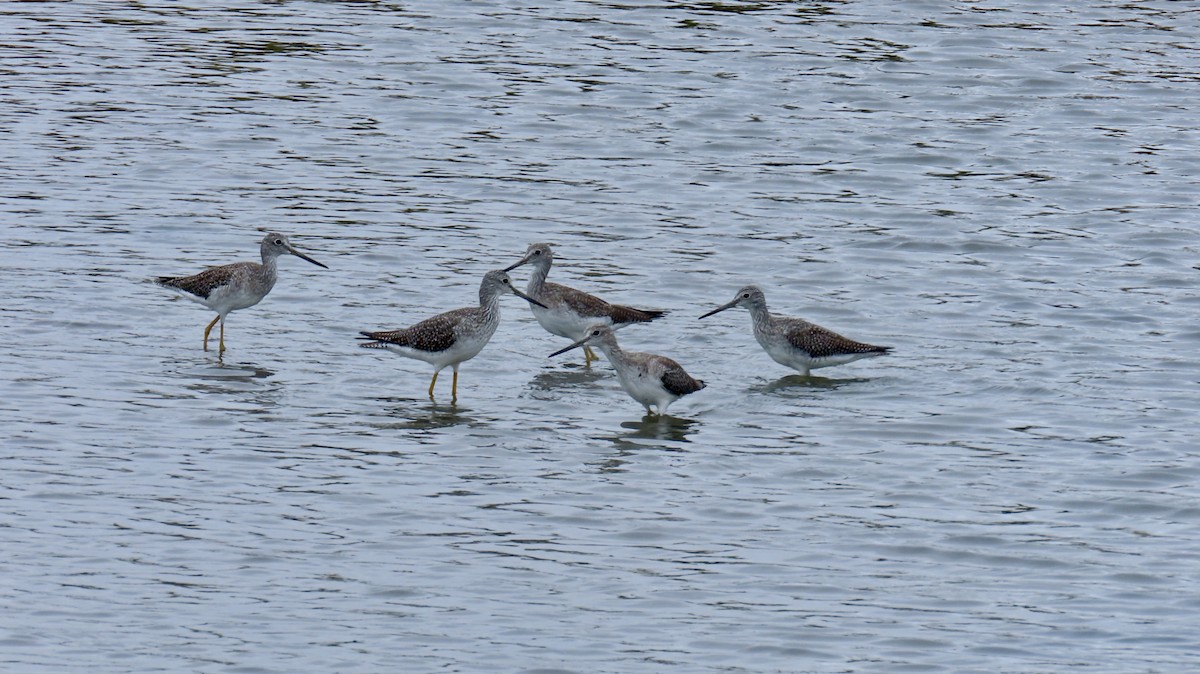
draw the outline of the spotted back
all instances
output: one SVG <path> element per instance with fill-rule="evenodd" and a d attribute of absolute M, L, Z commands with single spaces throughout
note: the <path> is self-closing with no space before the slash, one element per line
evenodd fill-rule
<path fill-rule="evenodd" d="M 239 275 L 251 272 L 257 264 L 246 262 L 211 268 L 194 275 L 182 277 L 158 277 L 156 282 L 162 286 L 186 292 L 202 299 L 208 299 L 212 292 L 218 288 L 229 284 Z"/>
<path fill-rule="evenodd" d="M 851 340 L 832 331 L 803 321 L 796 321 L 796 325 L 787 331 L 787 338 L 791 345 L 806 352 L 812 358 L 822 358 L 846 354 L 865 353 L 886 353 L 891 347 L 876 346 Z"/>
<path fill-rule="evenodd" d="M 681 396 L 694 393 L 706 387 L 705 382 L 692 377 L 676 362 L 669 358 L 659 356 L 665 369 L 661 377 L 662 384 L 667 391 L 677 396 Z"/>
<path fill-rule="evenodd" d="M 402 346 L 428 352 L 438 352 L 447 350 L 455 344 L 457 337 L 455 328 L 473 309 L 468 308 L 447 312 L 422 321 L 410 327 L 392 331 L 370 332 L 360 333 L 376 343 L 367 342 L 360 345 L 365 348 L 385 348 L 389 345 Z"/>
<path fill-rule="evenodd" d="M 591 294 L 558 284 L 546 283 L 540 294 L 562 302 L 579 316 L 594 318 L 609 318 L 617 325 L 640 322 L 648 322 L 665 315 L 666 311 L 643 310 L 621 305 L 612 304 Z"/>

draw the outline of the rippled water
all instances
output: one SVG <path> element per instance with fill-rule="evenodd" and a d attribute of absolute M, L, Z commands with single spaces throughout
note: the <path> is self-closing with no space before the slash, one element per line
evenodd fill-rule
<path fill-rule="evenodd" d="M 11 671 L 510 672 L 1191 671 L 1200 666 L 1200 549 L 1196 197 L 1200 96 L 1196 12 L 1187 2 L 841 2 L 790 3 L 453 2 L 11 3 L 0 7 L 0 200 L 5 293 L 0 391 L 0 668 Z M 458 405 L 426 400 L 427 365 L 355 348 L 357 329 L 394 328 L 473 301 L 483 272 L 515 262 L 531 241 L 552 241 L 560 258 L 550 278 L 671 315 L 619 333 L 624 347 L 670 355 L 710 386 L 653 420 L 619 390 L 608 364 L 545 356 L 566 343 L 542 331 L 519 299 L 504 298 L 504 320 L 491 346 L 462 368 Z M 284 231 L 330 270 L 284 258 L 278 286 L 260 306 L 230 315 L 225 358 L 199 349 L 208 312 L 145 281 L 254 257 L 262 230 Z M 759 350 L 742 309 L 695 320 L 751 281 L 763 285 L 772 308 L 896 350 L 892 356 L 795 377 Z"/>

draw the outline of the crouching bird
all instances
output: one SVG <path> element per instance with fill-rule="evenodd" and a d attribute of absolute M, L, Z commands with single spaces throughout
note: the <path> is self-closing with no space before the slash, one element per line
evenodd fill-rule
<path fill-rule="evenodd" d="M 653 413 L 651 406 L 656 406 L 658 416 L 665 415 L 669 406 L 680 398 L 705 388 L 705 383 L 690 376 L 675 360 L 659 355 L 637 352 L 626 352 L 618 345 L 613 328 L 598 323 L 589 328 L 585 336 L 571 345 L 551 354 L 553 357 L 575 348 L 593 346 L 602 352 L 615 370 L 621 387 L 633 398 L 644 406 L 648 415 Z"/>

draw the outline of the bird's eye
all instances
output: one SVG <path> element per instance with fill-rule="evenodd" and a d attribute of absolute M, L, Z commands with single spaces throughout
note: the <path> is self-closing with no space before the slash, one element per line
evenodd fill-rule
<path fill-rule="evenodd" d="M 592 333 L 593 336 L 598 336 L 600 335 L 600 331 L 598 330 L 594 330 Z"/>
<path fill-rule="evenodd" d="M 749 293 L 744 293 L 742 296 L 742 298 L 747 299 L 751 296 L 750 295 Z"/>
<path fill-rule="evenodd" d="M 275 245 L 283 245 L 283 240 L 281 239 L 276 239 L 274 242 Z"/>
<path fill-rule="evenodd" d="M 540 255 L 542 251 L 538 250 L 535 250 L 534 253 L 534 255 Z"/>
<path fill-rule="evenodd" d="M 504 278 L 503 280 L 502 278 L 502 282 L 507 285 L 510 284 L 510 280 L 508 278 Z"/>

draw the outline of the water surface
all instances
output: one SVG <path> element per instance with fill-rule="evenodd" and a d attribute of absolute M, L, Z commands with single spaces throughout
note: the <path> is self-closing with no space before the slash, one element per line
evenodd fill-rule
<path fill-rule="evenodd" d="M 1195 14 L 1183 3 L 743 3 L 238 2 L 221 4 L 16 3 L 1 8 L 0 162 L 4 273 L 0 480 L 0 664 L 13 671 L 512 672 L 1191 671 L 1200 665 L 1200 560 L 1196 295 L 1197 63 Z M 426 365 L 354 347 L 357 330 L 392 328 L 474 301 L 482 274 L 515 262 L 532 241 L 552 241 L 558 257 L 551 279 L 670 315 L 619 333 L 624 347 L 670 355 L 710 385 L 655 420 L 622 393 L 605 362 L 585 370 L 578 354 L 546 358 L 566 343 L 540 329 L 521 300 L 507 297 L 494 343 L 461 370 L 458 405 L 448 404 L 448 371 L 431 403 Z M 146 282 L 252 257 L 267 230 L 283 231 L 330 270 L 284 258 L 277 287 L 261 305 L 230 315 L 225 357 L 199 349 L 207 312 Z M 798 376 L 772 362 L 754 341 L 744 310 L 695 320 L 750 281 L 764 286 L 771 308 L 895 350 L 895 355 Z"/>

